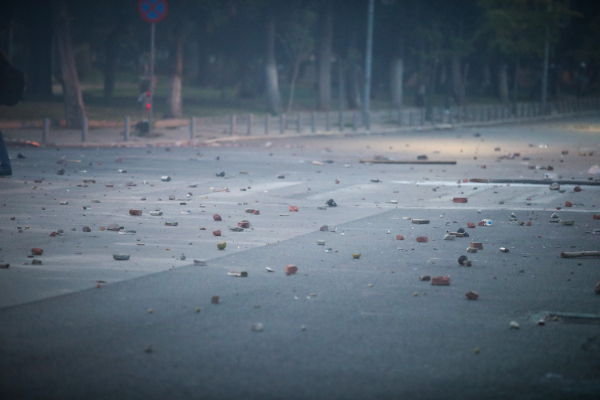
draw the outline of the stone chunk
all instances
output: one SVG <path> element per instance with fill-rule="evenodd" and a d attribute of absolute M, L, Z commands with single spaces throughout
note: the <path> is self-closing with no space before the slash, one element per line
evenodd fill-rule
<path fill-rule="evenodd" d="M 565 201 L 565 207 L 572 207 L 572 203 L 569 201 Z"/>
<path fill-rule="evenodd" d="M 443 238 L 445 240 L 455 240 L 456 236 L 449 234 L 445 234 Z"/>
<path fill-rule="evenodd" d="M 466 198 L 461 198 L 455 197 L 454 199 L 453 197 L 453 202 L 456 203 L 467 203 L 468 201 L 468 199 Z"/>
<path fill-rule="evenodd" d="M 112 231 L 119 231 L 119 226 L 116 224 L 112 223 L 108 225 L 106 229 Z"/>
<path fill-rule="evenodd" d="M 287 276 L 291 275 L 296 274 L 298 270 L 297 266 L 293 265 L 287 265 L 286 268 L 286 274 Z"/>
<path fill-rule="evenodd" d="M 142 210 L 130 209 L 129 212 L 130 215 L 135 216 L 141 216 L 142 214 Z"/>
<path fill-rule="evenodd" d="M 214 236 L 221 236 L 222 234 L 223 233 L 219 230 L 216 230 L 212 232 Z"/>
<path fill-rule="evenodd" d="M 428 242 L 428 238 L 424 236 L 421 236 L 417 237 L 416 241 L 422 243 L 426 243 Z"/>
<path fill-rule="evenodd" d="M 159 211 L 150 211 L 150 215 L 153 216 L 162 216 L 163 214 L 163 212 Z"/>
<path fill-rule="evenodd" d="M 431 281 L 431 284 L 437 286 L 446 286 L 450 285 L 450 277 L 439 276 L 437 277 L 433 277 Z"/>
<path fill-rule="evenodd" d="M 419 275 L 419 280 L 422 281 L 430 281 L 431 279 L 432 278 L 428 275 L 421 275 L 420 277 Z"/>
<path fill-rule="evenodd" d="M 403 235 L 397 235 L 396 238 L 398 240 L 403 240 L 405 239 Z"/>
<path fill-rule="evenodd" d="M 220 297 L 216 295 L 214 296 L 212 296 L 211 301 L 212 304 L 218 304 L 219 302 Z"/>
<path fill-rule="evenodd" d="M 479 296 L 476 292 L 470 291 L 465 294 L 465 296 L 470 300 L 477 300 Z"/>
<path fill-rule="evenodd" d="M 469 247 L 465 250 L 469 253 L 477 253 L 478 249 L 473 247 Z"/>
<path fill-rule="evenodd" d="M 577 186 L 575 186 L 574 189 L 575 192 L 580 192 L 582 191 L 581 187 Z"/>
<path fill-rule="evenodd" d="M 214 214 L 213 217 L 214 221 L 222 221 L 222 217 L 220 215 L 216 214 Z"/>
<path fill-rule="evenodd" d="M 475 248 L 479 250 L 483 250 L 483 244 L 479 242 L 471 242 L 471 247 Z"/>
<path fill-rule="evenodd" d="M 33 259 L 31 263 L 33 265 L 41 265 L 43 264 L 41 260 L 37 259 Z"/>
<path fill-rule="evenodd" d="M 83 232 L 91 232 L 91 228 L 88 226 L 84 226 L 82 229 Z"/>
<path fill-rule="evenodd" d="M 469 222 L 468 224 L 467 222 L 467 227 L 470 228 L 476 228 L 476 225 L 473 223 Z"/>
<path fill-rule="evenodd" d="M 250 228 L 250 224 L 249 221 L 245 220 L 242 220 L 242 221 L 238 223 L 238 227 L 245 228 L 243 229 L 248 229 Z"/>
<path fill-rule="evenodd" d="M 161 181 L 166 182 L 167 182 L 171 181 L 171 177 L 167 175 L 163 176 L 161 176 Z"/>

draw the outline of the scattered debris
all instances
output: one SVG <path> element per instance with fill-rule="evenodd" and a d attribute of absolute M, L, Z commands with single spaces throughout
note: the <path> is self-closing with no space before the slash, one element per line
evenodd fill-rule
<path fill-rule="evenodd" d="M 361 257 L 361 253 L 353 253 L 352 256 L 355 259 L 359 259 Z"/>
<path fill-rule="evenodd" d="M 222 217 L 220 215 L 216 214 L 214 214 L 213 217 L 214 221 L 222 221 Z"/>
<path fill-rule="evenodd" d="M 215 296 L 212 296 L 211 301 L 212 304 L 218 304 L 220 299 L 221 298 L 217 295 L 213 295 Z"/>
<path fill-rule="evenodd" d="M 510 324 L 510 329 L 517 330 L 521 327 L 520 326 L 516 321 L 511 321 Z"/>
<path fill-rule="evenodd" d="M 287 276 L 295 274 L 298 270 L 297 266 L 293 265 L 287 265 L 286 268 L 286 274 Z"/>
<path fill-rule="evenodd" d="M 446 286 L 450 285 L 450 277 L 440 276 L 436 276 L 438 277 L 433 277 L 431 280 L 431 284 L 435 286 Z"/>
<path fill-rule="evenodd" d="M 483 244 L 479 242 L 471 242 L 470 246 L 473 248 L 475 248 L 479 250 L 483 250 Z"/>
<path fill-rule="evenodd" d="M 476 292 L 472 291 L 470 291 L 465 294 L 465 296 L 470 300 L 477 300 L 479 296 Z"/>
<path fill-rule="evenodd" d="M 31 263 L 33 265 L 41 265 L 43 264 L 41 260 L 37 259 L 33 259 Z"/>
<path fill-rule="evenodd" d="M 126 254 L 113 254 L 113 256 L 114 260 L 118 260 L 120 261 L 125 260 L 129 260 L 130 259 L 130 255 Z"/>
<path fill-rule="evenodd" d="M 431 280 L 431 276 L 427 275 L 421 275 L 420 277 L 419 275 L 419 280 L 422 281 L 429 281 Z"/>
<path fill-rule="evenodd" d="M 453 197 L 453 202 L 456 203 L 466 203 L 468 202 L 468 198 L 461 198 L 455 197 L 454 199 Z"/>
<path fill-rule="evenodd" d="M 91 232 L 91 228 L 88 226 L 84 226 L 82 229 L 83 232 Z"/>
<path fill-rule="evenodd" d="M 239 277 L 246 277 L 248 276 L 248 272 L 246 271 L 228 271 L 228 273 L 226 273 L 230 276 Z"/>
<path fill-rule="evenodd" d="M 289 212 L 298 212 L 298 206 L 289 206 Z"/>
<path fill-rule="evenodd" d="M 422 236 L 420 236 L 416 238 L 416 241 L 422 243 L 427 243 L 428 241 L 428 237 Z"/>
<path fill-rule="evenodd" d="M 226 247 L 226 242 L 222 242 L 217 244 L 217 248 L 220 250 L 224 250 Z"/>
<path fill-rule="evenodd" d="M 336 207 L 337 205 L 335 201 L 333 199 L 329 199 L 326 203 L 329 207 Z"/>
<path fill-rule="evenodd" d="M 581 251 L 579 252 L 561 252 L 561 258 L 568 258 L 587 257 L 600 257 L 600 251 Z"/>
<path fill-rule="evenodd" d="M 213 234 L 213 236 L 221 236 L 222 234 L 223 233 L 219 230 L 216 230 L 212 232 Z"/>
<path fill-rule="evenodd" d="M 130 209 L 129 212 L 130 215 L 135 216 L 141 216 L 142 214 L 142 210 Z"/>
<path fill-rule="evenodd" d="M 429 224 L 430 222 L 430 220 L 424 219 L 412 219 L 412 223 L 415 224 Z"/>
<path fill-rule="evenodd" d="M 396 238 L 396 240 L 403 240 L 405 239 L 403 235 L 397 235 Z"/>
<path fill-rule="evenodd" d="M 161 181 L 166 182 L 167 182 L 171 181 L 171 177 L 166 175 L 165 176 L 161 176 Z"/>

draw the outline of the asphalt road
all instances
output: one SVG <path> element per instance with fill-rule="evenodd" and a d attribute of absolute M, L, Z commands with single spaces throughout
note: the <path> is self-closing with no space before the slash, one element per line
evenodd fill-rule
<path fill-rule="evenodd" d="M 600 391 L 600 296 L 593 291 L 600 278 L 600 258 L 559 258 L 562 251 L 600 250 L 600 220 L 593 219 L 600 205 L 599 175 L 587 174 L 589 168 L 600 163 L 600 116 L 542 123 L 398 134 L 253 140 L 196 148 L 11 148 L 14 176 L 0 180 L 0 263 L 10 263 L 9 269 L 0 269 L 0 399 L 458 399 L 598 399 Z M 457 165 L 361 164 L 360 159 L 416 160 L 420 154 L 433 161 L 457 161 Z M 492 184 L 464 182 L 472 178 L 545 180 L 539 184 Z M 563 184 L 560 191 L 549 190 L 549 183 L 558 179 L 590 182 L 575 193 L 575 185 Z M 450 286 L 433 286 L 420 275 L 450 277 Z M 444 241 L 444 234 L 464 227 L 470 236 Z M 246 219 L 251 227 L 239 233 L 228 229 Z M 473 262 L 471 267 L 460 266 L 456 259 L 464 254 Z M 471 242 L 481 242 L 484 250 L 467 254 Z M 466 227 L 484 219 L 492 219 L 492 226 Z M 573 225 L 550 222 L 552 212 Z M 286 265 L 297 265 L 298 273 L 286 277 Z M 129 261 L 115 261 L 112 254 L 130 254 Z M 102 230 L 112 223 L 124 227 L 120 232 Z M 42 256 L 29 257 L 34 246 L 44 249 Z M 248 277 L 229 276 L 228 271 L 247 271 Z M 467 300 L 465 292 L 478 292 L 478 300 Z M 142 216 L 129 216 L 129 209 L 142 209 Z M 453 197 L 468 197 L 468 203 L 453 203 Z M 413 224 L 411 219 L 429 219 L 429 224 Z M 331 198 L 338 206 L 320 209 Z M 428 243 L 416 242 L 417 236 L 428 236 Z M 195 266 L 193 260 L 206 260 L 206 266 Z M 260 215 L 245 212 L 246 208 L 259 209 Z M 228 243 L 225 250 L 216 249 L 221 241 Z M 324 224 L 336 231 L 320 231 Z M 149 215 L 159 208 L 163 216 Z M 216 212 L 224 221 L 213 221 Z"/>

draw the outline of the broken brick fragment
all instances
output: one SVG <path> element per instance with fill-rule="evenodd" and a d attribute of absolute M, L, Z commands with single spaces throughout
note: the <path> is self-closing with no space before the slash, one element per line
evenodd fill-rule
<path fill-rule="evenodd" d="M 398 240 L 404 240 L 404 236 L 402 235 L 397 235 L 396 238 Z"/>
<path fill-rule="evenodd" d="M 485 220 L 484 222 L 483 220 L 481 221 L 476 225 L 481 226 L 486 226 Z"/>
<path fill-rule="evenodd" d="M 528 221 L 526 224 L 526 226 L 532 226 L 532 221 Z"/>
<path fill-rule="evenodd" d="M 222 217 L 220 215 L 216 214 L 214 214 L 213 217 L 214 221 L 222 221 Z"/>
<path fill-rule="evenodd" d="M 135 216 L 141 216 L 142 214 L 142 210 L 140 210 L 130 209 L 129 212 L 130 215 Z"/>
<path fill-rule="evenodd" d="M 50 235 L 51 237 L 55 237 L 57 234 L 57 232 L 53 231 Z"/>
<path fill-rule="evenodd" d="M 565 207 L 572 207 L 572 203 L 569 201 L 565 201 Z"/>
<path fill-rule="evenodd" d="M 31 250 L 31 254 L 34 255 L 42 255 L 43 251 L 43 249 L 39 248 L 32 248 Z"/>
<path fill-rule="evenodd" d="M 471 242 L 471 247 L 474 248 L 478 249 L 479 250 L 483 250 L 483 244 L 480 242 Z"/>
<path fill-rule="evenodd" d="M 467 198 L 463 198 L 455 197 L 454 199 L 453 197 L 453 202 L 456 203 L 467 203 L 468 201 L 468 199 Z"/>
<path fill-rule="evenodd" d="M 245 228 L 243 229 L 248 229 L 250 228 L 250 224 L 249 221 L 245 220 L 242 221 L 238 223 L 238 227 Z"/>
<path fill-rule="evenodd" d="M 286 268 L 286 274 L 287 276 L 295 274 L 298 270 L 297 266 L 293 265 L 287 265 Z"/>
<path fill-rule="evenodd" d="M 216 236 L 221 236 L 221 234 L 222 234 L 220 230 L 215 230 L 214 232 L 213 230 L 213 235 Z"/>
<path fill-rule="evenodd" d="M 417 242 L 423 243 L 427 243 L 428 241 L 428 237 L 422 236 L 417 237 Z"/>
<path fill-rule="evenodd" d="M 445 286 L 450 285 L 450 277 L 439 276 L 437 277 L 432 277 L 431 284 L 437 286 Z"/>
<path fill-rule="evenodd" d="M 299 208 L 298 210 L 298 206 L 289 206 L 289 212 L 298 212 Z"/>
<path fill-rule="evenodd" d="M 476 292 L 470 291 L 465 294 L 465 296 L 470 300 L 477 300 L 479 296 Z"/>
<path fill-rule="evenodd" d="M 476 228 L 476 225 L 473 223 L 469 222 L 468 224 L 467 222 L 467 227 L 470 228 Z"/>
<path fill-rule="evenodd" d="M 594 216 L 593 214 L 593 219 L 600 220 L 600 214 L 595 214 Z"/>
<path fill-rule="evenodd" d="M 574 189 L 575 192 L 580 192 L 582 191 L 581 187 L 577 186 L 575 186 Z"/>

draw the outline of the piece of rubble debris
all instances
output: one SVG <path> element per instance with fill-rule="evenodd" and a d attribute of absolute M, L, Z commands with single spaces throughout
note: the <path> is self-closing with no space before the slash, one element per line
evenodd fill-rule
<path fill-rule="evenodd" d="M 600 251 L 581 251 L 579 252 L 561 252 L 561 258 L 568 258 L 587 257 L 600 257 Z"/>
<path fill-rule="evenodd" d="M 574 221 L 572 220 L 561 220 L 561 225 L 566 226 L 570 226 L 574 225 Z"/>
<path fill-rule="evenodd" d="M 115 260 L 128 260 L 130 259 L 130 255 L 126 254 L 113 254 L 114 261 Z"/>
<path fill-rule="evenodd" d="M 118 230 L 123 229 L 123 227 L 119 227 L 119 225 L 112 223 L 108 225 L 106 229 L 112 231 L 120 231 Z"/>
<path fill-rule="evenodd" d="M 226 247 L 226 242 L 222 242 L 217 244 L 217 248 L 220 250 L 224 250 Z"/>
<path fill-rule="evenodd" d="M 194 262 L 194 266 L 205 266 L 207 265 L 207 261 L 205 260 L 199 260 L 195 259 L 193 260 Z"/>
<path fill-rule="evenodd" d="M 240 232 L 244 231 L 244 228 L 243 228 L 239 226 L 230 226 L 227 228 L 231 231 L 236 232 Z"/>
<path fill-rule="evenodd" d="M 150 211 L 150 215 L 153 216 L 162 216 L 163 214 L 163 212 L 159 211 Z"/>
<path fill-rule="evenodd" d="M 211 301 L 212 304 L 218 304 L 220 299 L 220 297 L 216 295 L 214 296 L 212 296 Z"/>
<path fill-rule="evenodd" d="M 289 212 L 298 212 L 299 208 L 298 210 L 298 206 L 289 206 Z"/>
<path fill-rule="evenodd" d="M 508 253 L 509 251 L 509 249 L 504 247 L 500 247 L 500 249 L 499 250 L 504 253 Z"/>
<path fill-rule="evenodd" d="M 571 207 L 574 205 L 569 201 L 565 201 L 565 205 L 563 206 L 567 207 Z"/>
<path fill-rule="evenodd" d="M 165 222 L 165 224 L 163 225 L 168 226 L 178 226 L 178 222 Z"/>
<path fill-rule="evenodd" d="M 418 155 L 417 158 L 417 160 L 428 160 L 428 159 L 427 155 Z"/>
<path fill-rule="evenodd" d="M 419 275 L 419 280 L 422 281 L 429 281 L 431 280 L 431 276 L 427 275 L 421 275 L 420 277 Z"/>
<path fill-rule="evenodd" d="M 483 244 L 480 242 L 471 242 L 471 244 L 470 246 L 479 250 L 483 250 Z"/>
<path fill-rule="evenodd" d="M 91 228 L 88 226 L 84 226 L 82 229 L 83 232 L 91 232 Z"/>
<path fill-rule="evenodd" d="M 510 329 L 517 330 L 519 329 L 520 325 L 515 321 L 511 321 L 510 324 Z"/>
<path fill-rule="evenodd" d="M 560 189 L 560 185 L 556 182 L 552 182 L 554 183 L 550 184 L 549 189 L 552 190 L 558 190 Z"/>
<path fill-rule="evenodd" d="M 477 253 L 478 249 L 473 247 L 469 247 L 465 250 L 469 253 Z"/>
<path fill-rule="evenodd" d="M 412 219 L 412 223 L 415 224 L 429 224 L 430 222 L 430 220 L 426 219 Z"/>
<path fill-rule="evenodd" d="M 238 227 L 245 229 L 249 229 L 250 227 L 250 222 L 247 220 L 242 220 L 242 221 L 238 223 Z"/>
<path fill-rule="evenodd" d="M 431 282 L 432 285 L 439 286 L 445 286 L 450 285 L 450 277 L 440 276 L 436 276 L 438 277 L 432 277 Z"/>
<path fill-rule="evenodd" d="M 272 268 L 266 267 L 267 272 L 275 272 Z"/>
<path fill-rule="evenodd" d="M 65 169 L 64 168 L 59 170 L 55 173 L 58 175 L 64 175 L 65 171 Z"/>
<path fill-rule="evenodd" d="M 213 220 L 216 221 L 222 221 L 222 217 L 220 215 L 216 214 L 213 215 Z"/>
<path fill-rule="evenodd" d="M 396 240 L 403 240 L 405 239 L 403 235 L 397 235 L 396 238 Z"/>
<path fill-rule="evenodd" d="M 1 264 L 0 265 L 0 269 L 8 269 L 10 266 L 11 265 L 7 263 L 3 263 Z"/>
<path fill-rule="evenodd" d="M 325 245 L 326 242 L 323 240 L 317 240 L 317 244 L 320 245 Z"/>
<path fill-rule="evenodd" d="M 41 265 L 43 264 L 41 260 L 37 259 L 33 259 L 31 263 L 31 265 Z"/>
<path fill-rule="evenodd" d="M 467 224 L 467 228 L 472 228 L 470 229 L 476 228 L 476 225 L 474 223 L 468 222 Z"/>
<path fill-rule="evenodd" d="M 212 232 L 213 234 L 213 236 L 221 236 L 222 234 L 221 230 L 216 230 Z"/>
<path fill-rule="evenodd" d="M 287 265 L 286 268 L 286 274 L 287 276 L 291 275 L 296 274 L 298 270 L 297 266 L 293 265 Z"/>
<path fill-rule="evenodd" d="M 141 216 L 142 214 L 142 210 L 130 209 L 129 212 L 130 215 L 135 216 Z"/>
<path fill-rule="evenodd" d="M 428 237 L 422 236 L 420 236 L 416 238 L 416 241 L 422 243 L 427 243 L 428 241 Z"/>
<path fill-rule="evenodd" d="M 465 296 L 470 300 L 477 300 L 479 296 L 476 292 L 472 291 L 470 291 L 465 294 Z"/>
<path fill-rule="evenodd" d="M 248 276 L 248 272 L 246 271 L 229 271 L 226 273 L 230 276 L 239 277 L 246 277 Z"/>
<path fill-rule="evenodd" d="M 361 253 L 353 253 L 352 255 L 353 259 L 359 259 L 361 257 Z"/>
<path fill-rule="evenodd" d="M 456 236 L 454 235 L 449 234 L 445 234 L 443 238 L 443 240 L 455 240 Z"/>
<path fill-rule="evenodd" d="M 581 192 L 582 190 L 580 186 L 575 186 L 574 189 L 575 192 Z"/>
<path fill-rule="evenodd" d="M 333 199 L 329 199 L 326 203 L 329 207 L 336 207 L 337 205 L 335 201 Z"/>
<path fill-rule="evenodd" d="M 461 198 L 455 197 L 454 199 L 453 197 L 453 202 L 456 203 L 466 203 L 468 202 L 468 198 Z"/>
<path fill-rule="evenodd" d="M 61 201 L 60 200 L 59 205 L 68 205 L 68 201 Z"/>
<path fill-rule="evenodd" d="M 175 195 L 169 195 L 168 198 L 170 200 L 175 200 Z"/>
<path fill-rule="evenodd" d="M 255 323 L 251 325 L 251 330 L 255 332 L 262 332 L 263 330 L 263 324 L 261 323 Z"/>

